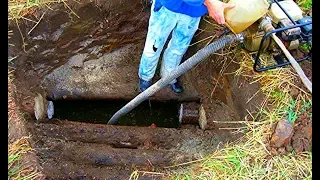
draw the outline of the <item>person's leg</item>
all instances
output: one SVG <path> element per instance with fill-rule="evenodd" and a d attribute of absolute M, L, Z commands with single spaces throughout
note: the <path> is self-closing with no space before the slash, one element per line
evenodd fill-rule
<path fill-rule="evenodd" d="M 164 77 L 179 65 L 183 56 L 187 50 L 190 43 L 192 39 L 194 34 L 198 28 L 201 17 L 191 17 L 183 14 L 179 14 L 177 25 L 174 29 L 172 33 L 172 37 L 164 53 L 161 69 L 161 76 Z M 177 82 L 178 81 L 174 80 L 169 84 L 173 84 Z"/>
<path fill-rule="evenodd" d="M 151 15 L 149 20 L 149 24 L 147 36 L 145 44 L 140 63 L 139 68 L 139 72 L 138 74 L 141 79 L 145 81 L 151 81 L 155 73 L 159 58 L 164 45 L 168 37 L 172 30 L 175 26 L 177 22 L 177 18 L 176 13 L 170 11 L 163 6 L 159 9 L 154 9 L 155 5 L 155 0 L 151 7 Z"/>

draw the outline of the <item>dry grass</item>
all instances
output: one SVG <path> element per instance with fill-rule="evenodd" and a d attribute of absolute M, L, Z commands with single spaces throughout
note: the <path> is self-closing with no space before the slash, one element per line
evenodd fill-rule
<path fill-rule="evenodd" d="M 307 179 L 311 179 L 312 173 L 312 152 L 293 153 L 280 156 L 271 156 L 271 154 L 267 149 L 265 144 L 266 140 L 271 134 L 270 127 L 276 122 L 288 114 L 287 107 L 291 105 L 292 99 L 290 93 L 293 88 L 297 88 L 300 92 L 295 100 L 296 104 L 295 112 L 302 112 L 306 104 L 311 102 L 311 95 L 296 84 L 298 77 L 291 67 L 283 68 L 278 68 L 267 72 L 257 73 L 252 70 L 253 60 L 245 51 L 241 51 L 240 55 L 244 58 L 240 62 L 240 68 L 235 72 L 235 75 L 247 77 L 253 83 L 258 81 L 261 86 L 261 90 L 266 96 L 265 100 L 256 116 L 250 116 L 245 123 L 247 127 L 246 135 L 237 141 L 227 145 L 222 149 L 215 152 L 210 156 L 204 159 L 200 163 L 196 163 L 184 169 L 170 171 L 171 179 L 293 179 L 298 178 Z"/>
<path fill-rule="evenodd" d="M 271 134 L 271 126 L 281 118 L 287 115 L 286 107 L 290 106 L 292 98 L 290 94 L 292 88 L 298 88 L 299 94 L 295 100 L 296 104 L 295 112 L 301 112 L 306 103 L 311 102 L 311 95 L 299 87 L 295 83 L 299 78 L 293 71 L 291 67 L 284 68 L 280 68 L 260 73 L 257 73 L 252 70 L 253 60 L 244 50 L 239 53 L 243 58 L 240 62 L 240 68 L 233 73 L 237 76 L 244 76 L 253 83 L 258 81 L 261 86 L 261 92 L 266 95 L 266 99 L 255 116 L 250 113 L 246 120 L 242 122 L 246 125 L 246 132 L 244 136 L 238 140 L 229 144 L 226 144 L 224 148 L 216 151 L 206 158 L 193 162 L 177 165 L 173 168 L 169 168 L 165 175 L 166 179 L 221 179 L 312 179 L 312 152 L 295 153 L 294 151 L 286 155 L 282 155 L 272 156 L 266 146 L 267 139 Z M 136 171 L 135 177 L 139 177 L 139 171 Z M 144 174 L 140 171 L 140 175 Z"/>
<path fill-rule="evenodd" d="M 307 152 L 295 153 L 294 151 L 285 155 L 279 155 L 273 156 L 266 146 L 268 139 L 272 133 L 271 130 L 272 125 L 276 123 L 282 118 L 287 118 L 290 122 L 294 123 L 296 116 L 305 111 L 306 107 L 312 105 L 311 94 L 300 87 L 297 83 L 300 79 L 291 66 L 271 70 L 259 73 L 253 71 L 253 65 L 254 61 L 251 55 L 243 50 L 236 55 L 242 57 L 242 60 L 238 62 L 240 68 L 231 74 L 244 77 L 251 83 L 259 82 L 260 86 L 260 90 L 266 97 L 259 108 L 258 112 L 252 113 L 250 111 L 242 123 L 246 126 L 241 131 L 246 133 L 243 137 L 236 141 L 225 145 L 224 148 L 216 151 L 206 158 L 195 161 L 177 165 L 169 168 L 160 175 L 168 179 L 183 180 L 196 179 L 270 179 L 312 179 L 312 152 Z M 132 175 L 131 179 L 137 179 L 146 172 L 135 171 Z M 207 38 L 194 43 L 213 41 L 214 35 Z M 298 89 L 298 94 L 294 100 L 291 94 L 292 89 Z M 260 58 L 270 59 L 271 58 L 264 54 Z M 268 61 L 262 61 L 263 63 L 268 64 Z M 293 109 L 291 108 L 293 104 L 295 105 Z M 147 173 L 152 174 L 152 172 Z"/>
<path fill-rule="evenodd" d="M 32 149 L 28 141 L 28 137 L 21 137 L 21 138 L 12 143 L 8 143 L 8 180 L 26 180 L 37 179 L 39 178 L 39 174 L 35 168 L 30 166 L 28 166 L 24 163 L 23 158 L 24 160 L 25 155 L 32 151 Z M 23 119 L 22 115 L 18 110 L 13 98 L 12 93 L 12 89 L 13 91 L 12 85 L 13 77 L 12 70 L 9 70 L 8 77 L 8 130 L 11 123 L 11 122 L 16 121 L 23 121 Z M 10 135 L 9 133 L 8 137 L 8 139 Z"/>
<path fill-rule="evenodd" d="M 41 21 L 48 10 L 54 10 L 50 7 L 54 4 L 61 3 L 63 3 L 65 8 L 72 14 L 79 18 L 79 17 L 69 6 L 66 2 L 68 0 L 9 0 L 8 3 L 8 22 L 10 23 L 14 23 L 17 27 L 19 31 L 20 35 L 22 39 L 22 47 L 25 52 L 25 47 L 26 45 L 24 36 L 20 28 L 20 24 L 23 23 L 30 25 L 32 27 L 29 31 L 28 34 L 30 34 L 37 26 Z M 40 16 L 39 14 L 40 10 L 45 10 L 41 14 Z M 10 30 L 8 30 L 8 35 L 13 32 Z"/>
<path fill-rule="evenodd" d="M 37 171 L 35 171 L 33 167 L 28 167 L 21 161 L 24 156 L 32 150 L 28 141 L 28 137 L 22 137 L 22 138 L 16 141 L 8 146 L 8 180 L 26 180 L 37 179 L 38 175 L 39 175 Z"/>
<path fill-rule="evenodd" d="M 50 5 L 56 3 L 64 3 L 67 1 L 65 0 L 9 0 L 8 3 L 8 20 L 17 20 L 22 19 L 36 23 L 38 22 L 36 21 L 31 19 L 25 18 L 30 15 L 31 15 L 40 8 L 44 8 L 51 9 Z"/>

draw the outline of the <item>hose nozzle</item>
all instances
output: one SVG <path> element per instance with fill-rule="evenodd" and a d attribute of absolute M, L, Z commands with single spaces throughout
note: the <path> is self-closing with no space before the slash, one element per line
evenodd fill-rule
<path fill-rule="evenodd" d="M 239 43 L 243 43 L 244 39 L 244 33 L 242 32 L 238 34 L 235 34 L 235 40 L 241 42 Z"/>
<path fill-rule="evenodd" d="M 272 21 L 270 17 L 266 16 L 264 17 L 263 17 L 259 25 L 259 28 L 263 29 L 266 33 L 267 32 L 271 31 L 275 29 L 272 25 Z"/>

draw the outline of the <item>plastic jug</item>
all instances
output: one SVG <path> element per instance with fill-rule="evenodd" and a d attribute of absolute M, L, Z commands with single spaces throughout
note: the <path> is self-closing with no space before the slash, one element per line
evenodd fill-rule
<path fill-rule="evenodd" d="M 268 9 L 270 5 L 266 0 L 231 0 L 227 3 L 230 4 L 235 4 L 235 7 L 231 9 L 227 9 L 224 13 L 226 22 L 226 24 L 231 31 L 236 34 L 237 34 L 243 31 L 268 12 Z"/>

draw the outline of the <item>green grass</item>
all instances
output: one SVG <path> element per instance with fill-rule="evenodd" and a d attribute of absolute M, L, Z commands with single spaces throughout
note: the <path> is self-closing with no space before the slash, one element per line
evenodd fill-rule
<path fill-rule="evenodd" d="M 266 147 L 266 138 L 272 134 L 270 127 L 282 118 L 286 117 L 289 121 L 294 122 L 300 114 L 306 111 L 312 106 L 310 94 L 306 93 L 299 89 L 299 94 L 296 99 L 291 99 L 290 90 L 294 85 L 295 79 L 297 78 L 290 68 L 280 68 L 270 71 L 259 73 L 252 73 L 252 59 L 246 59 L 250 57 L 243 54 L 244 59 L 241 63 L 241 68 L 236 74 L 251 78 L 251 82 L 258 81 L 261 86 L 261 90 L 266 96 L 266 102 L 273 108 L 262 107 L 260 112 L 251 120 L 247 122 L 248 132 L 239 141 L 228 144 L 222 149 L 215 152 L 211 155 L 205 158 L 199 163 L 195 163 L 183 171 L 173 171 L 172 175 L 174 179 L 187 179 L 186 174 L 194 179 L 248 179 L 249 176 L 252 179 L 311 179 L 312 175 L 312 152 L 307 152 L 299 153 L 293 152 L 286 155 L 276 156 L 272 156 Z M 256 125 L 248 122 L 256 122 Z"/>
<path fill-rule="evenodd" d="M 309 11 L 312 7 L 312 0 L 298 0 L 297 2 L 301 9 L 302 7 L 303 11 Z"/>
<path fill-rule="evenodd" d="M 312 45 L 308 43 L 304 43 L 300 45 L 300 50 L 302 50 L 304 52 L 309 52 L 311 50 L 312 46 Z"/>
<path fill-rule="evenodd" d="M 225 145 L 222 149 L 216 151 L 200 160 L 179 165 L 175 165 L 175 168 L 169 169 L 164 173 L 170 177 L 165 179 L 183 180 L 194 179 L 198 180 L 222 179 L 263 179 L 312 179 L 312 152 L 302 152 L 300 153 L 292 152 L 286 155 L 282 155 L 272 156 L 270 151 L 267 148 L 268 137 L 272 134 L 271 129 L 272 125 L 276 123 L 282 118 L 288 118 L 293 122 L 296 120 L 298 115 L 309 110 L 312 105 L 311 96 L 308 92 L 304 92 L 301 88 L 296 87 L 295 83 L 298 77 L 293 71 L 291 67 L 274 69 L 266 72 L 258 73 L 252 71 L 252 57 L 243 51 L 238 55 L 244 58 L 239 62 L 240 68 L 234 74 L 239 76 L 243 76 L 252 83 L 259 82 L 261 92 L 265 94 L 266 98 L 256 115 L 250 117 L 243 123 L 248 127 L 245 135 L 238 140 Z M 292 99 L 290 92 L 293 87 L 299 90 L 296 99 Z"/>
<path fill-rule="evenodd" d="M 292 99 L 290 99 L 290 104 L 287 108 L 287 119 L 291 124 L 295 124 L 294 123 L 298 117 L 298 113 L 295 109 L 297 103 L 298 102 Z"/>
<path fill-rule="evenodd" d="M 8 153 L 8 180 L 30 180 L 37 179 L 38 173 L 34 169 L 30 169 L 24 165 L 26 164 L 21 161 L 23 157 L 23 156 L 31 150 L 30 146 L 27 141 L 27 137 L 24 137 L 11 144 L 9 144 Z"/>
<path fill-rule="evenodd" d="M 294 100 L 295 99 L 290 98 L 289 103 L 284 109 L 279 109 L 279 112 L 282 112 L 286 114 L 286 119 L 292 124 L 294 124 L 298 117 L 300 115 L 306 111 L 312 106 L 312 102 L 311 101 L 307 101 L 307 102 L 302 100 L 300 103 L 302 107 L 298 108 L 298 99 Z"/>

